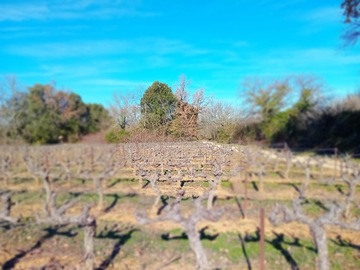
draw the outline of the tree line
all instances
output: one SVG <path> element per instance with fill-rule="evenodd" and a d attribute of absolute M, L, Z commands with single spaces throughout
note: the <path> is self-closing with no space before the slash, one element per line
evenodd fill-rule
<path fill-rule="evenodd" d="M 174 95 L 169 86 L 160 82 L 154 82 L 145 92 L 141 99 L 125 97 L 120 98 L 115 96 L 114 100 L 126 100 L 127 102 L 116 102 L 110 107 L 111 113 L 121 124 L 118 132 L 127 130 L 131 134 L 140 127 L 148 131 L 153 131 L 180 139 L 190 140 L 199 139 L 207 139 L 225 143 L 237 143 L 258 141 L 269 144 L 282 142 L 286 142 L 290 147 L 305 148 L 328 147 L 337 147 L 341 150 L 347 150 L 357 151 L 356 147 L 360 144 L 360 138 L 358 134 L 360 119 L 360 94 L 355 92 L 344 97 L 330 97 L 327 93 L 327 88 L 319 78 L 311 76 L 300 75 L 274 80 L 264 80 L 260 78 L 245 79 L 239 91 L 240 100 L 239 104 L 228 104 L 206 96 L 203 90 L 196 91 L 191 99 L 187 87 L 189 83 L 185 77 L 181 77 Z"/>
<path fill-rule="evenodd" d="M 10 95 L 2 97 L 0 109 L 1 116 L 0 135 L 9 141 L 19 139 L 32 144 L 42 144 L 78 141 L 82 136 L 101 131 L 105 134 L 106 141 L 113 143 L 131 141 L 191 140 L 206 139 L 226 143 L 238 143 L 258 141 L 271 144 L 285 142 L 291 147 L 313 148 L 318 147 L 337 147 L 341 150 L 357 151 L 356 146 L 360 145 L 360 138 L 358 134 L 360 127 L 360 93 L 354 93 L 342 98 L 332 99 L 326 95 L 324 84 L 317 78 L 308 76 L 294 76 L 276 80 L 245 79 L 239 92 L 241 102 L 235 106 L 206 96 L 203 89 L 198 89 L 191 95 L 188 89 L 190 83 L 183 75 L 180 79 L 175 91 L 165 83 L 157 81 L 150 85 L 143 94 L 136 97 L 129 95 L 115 96 L 108 109 L 99 104 L 85 104 L 79 95 L 68 91 L 58 90 L 51 84 L 36 84 L 25 91 L 20 91 L 12 84 Z"/>

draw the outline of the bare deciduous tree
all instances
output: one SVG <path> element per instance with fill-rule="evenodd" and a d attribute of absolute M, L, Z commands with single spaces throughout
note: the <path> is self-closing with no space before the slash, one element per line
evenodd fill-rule
<path fill-rule="evenodd" d="M 36 216 L 38 223 L 42 223 L 58 225 L 78 225 L 84 229 L 84 259 L 86 267 L 86 270 L 94 270 L 94 261 L 95 257 L 94 248 L 94 244 L 93 239 L 96 233 L 96 218 L 90 215 L 90 206 L 84 207 L 82 212 L 78 215 L 65 215 L 66 211 L 76 203 L 75 199 L 70 200 L 58 208 L 56 205 L 56 200 L 57 194 L 52 192 L 51 196 L 50 207 L 45 209 L 45 217 L 42 218 L 38 216 Z"/>
<path fill-rule="evenodd" d="M 221 188 L 221 180 L 220 178 L 223 174 L 223 170 L 222 172 L 221 166 L 217 160 L 215 160 L 212 165 L 212 171 L 214 179 L 210 183 L 210 188 L 208 192 L 207 209 L 209 210 L 213 208 L 214 199 L 216 190 L 219 185 Z"/>
<path fill-rule="evenodd" d="M 245 106 L 249 108 L 249 112 L 257 114 L 263 119 L 261 120 L 266 120 L 280 111 L 288 101 L 287 102 L 288 95 L 290 92 L 290 88 L 288 79 L 266 83 L 258 79 L 248 79 L 243 82 L 243 87 L 242 92 L 246 95 L 244 100 L 245 102 Z"/>
<path fill-rule="evenodd" d="M 54 179 L 60 178 L 63 172 L 61 171 L 54 173 L 51 169 L 51 161 L 52 153 L 48 151 L 44 151 L 42 156 L 32 155 L 28 151 L 24 154 L 23 158 L 28 170 L 37 180 L 41 178 L 45 192 L 46 198 L 45 202 L 46 208 L 49 208 L 51 203 L 52 189 L 52 184 Z"/>
<path fill-rule="evenodd" d="M 200 115 L 200 127 L 202 136 L 211 139 L 220 139 L 218 134 L 225 134 L 230 137 L 234 131 L 239 118 L 240 118 L 240 112 L 233 106 L 224 102 L 218 101 L 211 101 L 208 106 L 203 109 Z"/>
<path fill-rule="evenodd" d="M 192 81 L 186 81 L 186 77 L 185 75 L 181 75 L 179 78 L 179 80 L 177 88 L 175 92 L 175 95 L 178 100 L 178 101 L 183 102 L 188 102 L 188 93 L 186 89 L 187 87 L 191 82 Z"/>
<path fill-rule="evenodd" d="M 140 120 L 141 112 L 139 104 L 140 102 L 140 97 L 135 94 L 121 95 L 114 94 L 113 102 L 110 106 L 110 110 L 111 114 L 116 120 L 119 127 L 124 130 L 128 127 L 131 127 L 138 124 Z"/>
<path fill-rule="evenodd" d="M 203 219 L 211 221 L 218 221 L 222 214 L 221 210 L 206 210 L 202 204 L 202 200 L 208 196 L 198 197 L 194 202 L 194 211 L 187 216 L 181 213 L 180 203 L 185 193 L 184 191 L 180 191 L 176 199 L 172 204 L 167 206 L 164 210 L 164 214 L 158 217 L 154 218 L 148 218 L 145 213 L 137 214 L 137 219 L 139 223 L 143 225 L 152 223 L 160 221 L 169 220 L 173 221 L 181 225 L 184 229 L 186 233 L 189 240 L 190 246 L 196 256 L 197 268 L 202 270 L 209 269 L 210 267 L 206 253 L 201 243 L 200 234 L 197 229 L 196 226 L 199 221 Z"/>
<path fill-rule="evenodd" d="M 298 160 L 296 163 L 300 168 L 304 170 L 305 174 L 305 178 L 302 182 L 300 189 L 300 196 L 301 198 L 305 198 L 307 196 L 307 192 L 310 181 L 311 175 L 311 157 L 309 157 L 305 160 Z"/>
<path fill-rule="evenodd" d="M 330 270 L 330 265 L 328 257 L 328 252 L 327 239 L 325 227 L 327 225 L 334 225 L 343 228 L 356 230 L 360 230 L 360 219 L 353 223 L 346 223 L 341 220 L 341 214 L 345 209 L 334 203 L 329 205 L 329 211 L 319 217 L 313 218 L 305 214 L 302 209 L 302 205 L 305 199 L 299 198 L 293 201 L 293 207 L 291 208 L 278 204 L 274 208 L 269 217 L 270 222 L 276 226 L 284 223 L 297 222 L 307 225 L 310 230 L 312 236 L 316 246 L 318 255 L 317 265 L 319 270 Z"/>
<path fill-rule="evenodd" d="M 7 75 L 4 79 L 0 86 L 0 140 L 2 138 L 6 143 L 7 139 L 6 136 L 11 135 L 13 140 L 18 138 L 17 130 L 18 122 L 17 115 L 18 103 L 22 97 L 22 87 L 17 80 L 16 76 L 12 75 Z"/>
<path fill-rule="evenodd" d="M 345 219 L 348 220 L 350 219 L 350 210 L 353 203 L 355 199 L 355 195 L 358 182 L 359 184 L 360 177 L 358 176 L 354 178 L 344 178 L 344 181 L 348 187 L 348 191 L 346 195 L 345 201 L 343 206 L 345 210 L 344 215 Z"/>
<path fill-rule="evenodd" d="M 115 174 L 119 167 L 115 164 L 117 160 L 115 159 L 114 155 L 115 151 L 108 152 L 104 152 L 96 153 L 93 147 L 90 150 L 90 163 L 87 168 L 82 167 L 81 173 L 76 176 L 85 179 L 90 179 L 93 181 L 94 187 L 98 195 L 98 209 L 103 209 L 104 199 L 104 191 L 103 186 L 105 181 Z M 117 162 L 120 163 L 120 161 Z"/>

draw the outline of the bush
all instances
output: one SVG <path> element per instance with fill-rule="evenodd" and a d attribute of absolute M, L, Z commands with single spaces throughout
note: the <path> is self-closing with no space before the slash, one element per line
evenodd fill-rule
<path fill-rule="evenodd" d="M 110 131 L 106 133 L 105 137 L 105 141 L 108 143 L 118 143 L 125 142 L 128 138 L 130 135 L 130 133 L 124 130 L 120 129 L 111 129 Z"/>
<path fill-rule="evenodd" d="M 235 128 L 234 132 L 231 139 L 232 143 L 241 143 L 239 142 L 246 143 L 251 142 L 258 141 L 262 140 L 262 132 L 260 127 L 260 123 L 254 122 L 255 123 L 238 124 Z"/>

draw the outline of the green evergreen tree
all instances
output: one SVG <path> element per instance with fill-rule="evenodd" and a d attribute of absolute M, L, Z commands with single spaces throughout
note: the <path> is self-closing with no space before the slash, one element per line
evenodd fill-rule
<path fill-rule="evenodd" d="M 142 123 L 145 128 L 152 129 L 156 129 L 167 124 L 172 120 L 177 100 L 171 89 L 167 84 L 156 81 L 147 89 L 142 98 L 140 105 L 141 105 Z"/>
<path fill-rule="evenodd" d="M 101 105 L 95 104 L 88 105 L 84 103 L 79 95 L 56 90 L 53 86 L 37 84 L 28 89 L 28 93 L 24 93 L 15 105 L 15 117 L 11 124 L 15 126 L 16 134 L 20 135 L 26 142 L 40 144 L 55 143 L 59 142 L 60 135 L 64 141 L 77 141 L 81 136 L 89 133 L 98 131 L 104 127 L 104 123 L 110 120 L 107 110 Z M 9 134 L 11 137 L 15 134 Z"/>
<path fill-rule="evenodd" d="M 89 111 L 90 117 L 88 127 L 88 132 L 92 133 L 95 132 L 108 128 L 110 125 L 110 121 L 111 121 L 109 113 L 102 105 L 98 104 L 88 104 L 87 106 Z"/>

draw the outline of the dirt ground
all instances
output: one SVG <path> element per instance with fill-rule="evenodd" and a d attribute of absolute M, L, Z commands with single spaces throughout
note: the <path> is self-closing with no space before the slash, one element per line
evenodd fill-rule
<path fill-rule="evenodd" d="M 77 216 L 85 205 L 92 205 L 91 214 L 97 219 L 97 231 L 95 239 L 95 261 L 96 269 L 195 269 L 196 261 L 182 227 L 171 221 L 162 221 L 147 225 L 139 225 L 135 214 L 145 211 L 149 217 L 155 218 L 162 215 L 161 211 L 174 200 L 180 187 L 173 183 L 162 181 L 157 184 L 162 194 L 162 199 L 158 205 L 153 205 L 156 195 L 148 181 L 135 179 L 132 169 L 124 169 L 111 179 L 104 182 L 105 201 L 102 210 L 96 207 L 98 199 L 91 181 L 71 180 L 60 180 L 53 183 L 53 189 L 59 194 L 58 205 L 70 198 L 77 197 L 78 201 L 66 214 Z M 291 206 L 292 199 L 299 195 L 297 189 L 304 180 L 304 176 L 294 169 L 290 179 L 285 179 L 268 168 L 263 180 L 263 190 L 259 190 L 260 184 L 258 176 L 254 175 L 246 179 L 240 176 L 224 176 L 222 184 L 217 189 L 213 209 L 223 209 L 223 215 L 218 222 L 200 221 L 197 226 L 213 269 L 258 269 L 259 240 L 256 235 L 260 225 L 260 208 L 265 209 L 265 249 L 267 269 L 289 269 L 295 265 L 302 269 L 315 269 L 316 259 L 316 251 L 309 229 L 304 224 L 292 223 L 274 227 L 269 221 L 268 216 L 277 202 Z M 34 179 L 22 177 L 11 180 L 9 185 L 2 189 L 13 191 L 11 217 L 21 217 L 21 222 L 15 226 L 0 221 L 0 265 L 5 269 L 85 269 L 83 253 L 83 230 L 75 225 L 60 227 L 49 224 L 37 224 L 35 217 L 43 215 L 44 190 L 42 184 Z M 343 230 L 336 227 L 326 227 L 333 269 L 360 269 L 360 231 Z M 347 186 L 339 180 L 332 186 L 322 184 L 316 179 L 311 179 L 307 194 L 309 202 L 306 209 L 309 218 L 315 218 L 323 214 L 324 209 L 320 202 L 329 199 L 343 201 Z M 181 203 L 182 212 L 184 216 L 190 215 L 194 209 L 193 197 L 200 196 L 209 188 L 209 183 L 203 181 L 183 182 L 181 189 L 185 191 L 185 197 Z M 356 206 L 360 204 L 360 199 L 357 195 L 350 218 L 352 222 L 360 217 L 359 211 Z"/>

